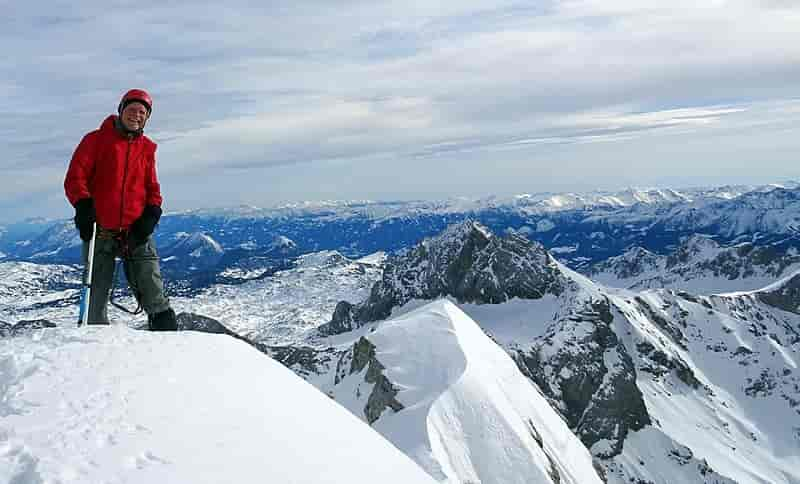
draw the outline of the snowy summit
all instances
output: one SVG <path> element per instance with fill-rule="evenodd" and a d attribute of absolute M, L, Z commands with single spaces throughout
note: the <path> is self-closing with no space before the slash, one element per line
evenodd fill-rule
<path fill-rule="evenodd" d="M 52 483 L 251 483 L 435 483 L 412 461 L 357 418 L 273 360 L 235 338 L 200 333 L 154 334 L 117 326 L 104 328 L 39 330 L 30 337 L 0 339 L 0 482 L 19 484 Z"/>

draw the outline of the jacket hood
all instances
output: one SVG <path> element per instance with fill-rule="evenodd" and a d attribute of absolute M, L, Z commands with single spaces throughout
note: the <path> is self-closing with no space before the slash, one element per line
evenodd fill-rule
<path fill-rule="evenodd" d="M 109 115 L 102 121 L 99 127 L 100 130 L 114 129 L 114 124 L 117 117 L 117 115 Z"/>

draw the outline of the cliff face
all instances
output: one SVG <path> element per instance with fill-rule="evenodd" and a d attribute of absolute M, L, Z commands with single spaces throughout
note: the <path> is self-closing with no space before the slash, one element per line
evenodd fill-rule
<path fill-rule="evenodd" d="M 450 295 L 459 302 L 483 304 L 498 304 L 514 298 L 537 299 L 547 294 L 560 294 L 568 283 L 561 274 L 555 261 L 542 245 L 515 234 L 502 237 L 494 235 L 479 223 L 468 221 L 450 227 L 439 236 L 423 241 L 405 254 L 388 260 L 381 280 L 374 285 L 368 298 L 359 304 L 339 303 L 330 322 L 319 329 L 325 335 L 337 334 L 355 329 L 368 322 L 387 318 L 393 309 L 415 299 L 430 300 Z"/>

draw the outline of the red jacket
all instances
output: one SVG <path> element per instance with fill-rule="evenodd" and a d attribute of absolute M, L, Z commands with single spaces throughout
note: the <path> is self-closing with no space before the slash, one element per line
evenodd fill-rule
<path fill-rule="evenodd" d="M 76 149 L 67 172 L 64 185 L 67 198 L 73 206 L 82 198 L 93 198 L 98 224 L 108 230 L 127 229 L 141 215 L 146 205 L 161 206 L 162 200 L 155 165 L 155 153 L 157 145 L 146 136 L 140 135 L 130 138 L 124 135 L 115 128 L 116 115 L 111 115 L 105 119 L 100 128 L 87 134 L 82 140 Z"/>

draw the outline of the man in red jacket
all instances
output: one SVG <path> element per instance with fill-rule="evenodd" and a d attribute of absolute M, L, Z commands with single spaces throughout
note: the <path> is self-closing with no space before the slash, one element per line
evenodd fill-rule
<path fill-rule="evenodd" d="M 77 211 L 74 220 L 83 242 L 83 260 L 87 261 L 93 223 L 97 223 L 92 279 L 92 290 L 89 303 L 88 324 L 108 324 L 107 308 L 116 257 L 124 258 L 127 280 L 142 307 L 148 313 L 149 327 L 153 330 L 175 330 L 177 326 L 175 314 L 165 296 L 156 248 L 151 236 L 160 218 L 162 200 L 155 164 L 156 143 L 142 133 L 152 110 L 153 103 L 149 93 L 139 89 L 132 89 L 123 96 L 118 106 L 118 115 L 109 115 L 98 129 L 87 134 L 75 150 L 64 183 L 67 198 Z"/>

